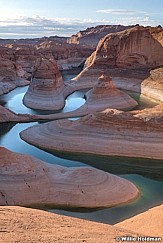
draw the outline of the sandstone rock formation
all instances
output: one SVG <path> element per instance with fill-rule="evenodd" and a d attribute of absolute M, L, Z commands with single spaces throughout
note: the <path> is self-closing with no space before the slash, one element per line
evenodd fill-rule
<path fill-rule="evenodd" d="M 26 79 L 28 76 L 26 72 L 22 69 L 20 65 L 16 64 L 12 59 L 13 58 L 12 53 L 8 48 L 4 47 L 0 47 L 0 95 L 2 95 L 9 92 L 10 91 L 19 86 L 23 86 L 29 84 L 29 80 L 28 82 Z"/>
<path fill-rule="evenodd" d="M 65 99 L 64 92 L 65 86 L 63 82 L 62 78 L 55 61 L 51 59 L 50 60 L 42 58 L 38 59 L 37 59 L 33 72 L 32 77 L 32 81 L 27 92 L 24 97 L 23 102 L 26 106 L 34 109 L 47 110 L 59 110 L 63 108 L 65 103 Z"/>
<path fill-rule="evenodd" d="M 152 121 L 156 123 L 163 123 L 163 104 L 162 104 L 155 106 L 156 107 L 146 109 L 140 110 L 131 111 L 131 114 L 135 115 L 133 116 L 138 118 L 140 119 L 143 119 L 145 121 Z"/>
<path fill-rule="evenodd" d="M 34 205 L 49 205 L 68 207 L 79 207 L 94 208 L 118 205 L 132 200 L 138 197 L 139 192 L 133 184 L 124 179 L 90 167 L 68 168 L 62 166 L 46 164 L 46 163 L 33 157 L 12 152 L 0 146 L 0 177 L 1 181 L 0 198 L 0 205 L 25 205 L 29 206 Z"/>
<path fill-rule="evenodd" d="M 33 121 L 38 120 L 38 117 L 34 115 L 26 114 L 17 114 L 6 108 L 0 105 L 0 123 L 18 122 L 29 122 Z"/>
<path fill-rule="evenodd" d="M 163 28 L 154 28 L 142 27 L 138 26 L 140 27 L 135 27 L 118 33 L 110 34 L 104 37 L 99 43 L 96 50 L 92 55 L 94 56 L 93 64 L 101 66 L 105 65 L 107 67 L 152 67 L 157 67 L 163 65 L 163 58 L 162 60 L 163 54 Z M 87 62 L 89 65 L 92 63 Z"/>
<path fill-rule="evenodd" d="M 44 116 L 40 115 L 36 117 L 42 119 L 53 120 L 66 118 L 79 117 L 87 115 L 98 111 L 102 111 L 108 108 L 111 108 L 125 110 L 130 110 L 139 104 L 127 94 L 124 92 L 117 89 L 113 83 L 112 79 L 106 75 L 102 75 L 99 79 L 98 83 L 95 85 L 93 89 L 86 93 L 86 102 L 82 106 L 77 109 L 73 111 L 62 113 L 53 114 Z M 74 87 L 70 84 L 67 90 L 67 91 L 72 92 Z"/>
<path fill-rule="evenodd" d="M 130 29 L 117 33 L 110 34 L 103 38 L 99 43 L 96 50 L 86 61 L 84 70 L 75 78 L 74 78 L 73 82 L 76 87 L 80 87 L 88 88 L 93 87 L 94 84 L 98 82 L 98 78 L 102 71 L 108 75 L 112 76 L 116 86 L 118 88 L 135 91 L 147 95 L 147 94 L 155 99 L 160 99 L 162 88 L 160 90 L 161 84 L 162 85 L 160 81 L 154 84 L 154 81 L 151 80 L 157 78 L 162 74 L 162 69 L 156 71 L 161 74 L 152 73 L 152 79 L 147 81 L 142 84 L 142 81 L 149 77 L 149 71 L 151 68 L 158 67 L 163 65 L 163 29 L 161 28 L 134 27 Z M 151 90 L 155 86 L 154 92 Z M 158 83 L 158 89 L 156 85 L 154 85 Z M 159 94 L 157 96 L 157 89 Z"/>
<path fill-rule="evenodd" d="M 75 35 L 73 35 L 69 38 L 68 39 L 68 43 L 75 44 L 86 45 L 94 48 L 95 49 L 97 45 L 100 40 L 100 39 L 104 37 L 110 33 L 113 33 L 122 31 L 130 28 L 134 26 L 113 25 L 97 25 L 99 26 L 87 28 L 86 30 L 80 31 Z"/>
<path fill-rule="evenodd" d="M 52 152 L 59 151 L 64 151 L 89 153 L 107 155 L 114 155 L 132 157 L 163 159 L 163 125 L 152 122 L 146 122 L 141 119 L 135 117 L 128 113 L 109 109 L 102 112 L 86 116 L 76 121 L 64 120 L 51 122 L 31 127 L 23 131 L 20 135 L 22 139 L 31 144 L 41 148 Z M 80 141 L 80 145 L 79 147 L 78 141 Z"/>
<path fill-rule="evenodd" d="M 13 112 L 7 109 L 0 105 L 0 123 L 14 121 L 17 119 L 17 115 Z"/>
<path fill-rule="evenodd" d="M 98 82 L 93 88 L 93 89 L 88 92 L 87 95 L 87 100 L 85 106 L 86 104 L 89 110 L 90 107 L 91 111 L 92 112 L 97 111 L 101 111 L 105 109 L 110 108 L 124 110 L 128 110 L 138 105 L 138 103 L 127 94 L 124 92 L 117 89 L 114 84 L 112 78 L 105 75 L 101 75 L 103 76 L 99 77 Z"/>
<path fill-rule="evenodd" d="M 41 44 L 35 46 L 36 48 L 36 50 L 37 56 L 41 56 L 45 58 L 53 58 L 56 62 L 58 66 L 59 70 L 66 70 L 81 66 L 82 65 L 83 65 L 86 59 L 93 51 L 93 49 L 86 46 L 77 45 L 73 44 L 63 43 L 59 43 L 55 41 L 47 41 L 40 43 Z"/>
<path fill-rule="evenodd" d="M 71 242 L 79 243 L 83 242 L 88 243 L 92 243 L 101 242 L 105 243 L 107 242 L 111 243 L 115 243 L 115 237 L 127 235 L 137 236 L 141 234 L 113 226 L 94 222 L 84 220 L 60 215 L 39 210 L 22 207 L 9 206 L 0 207 L 0 225 L 1 231 L 0 238 L 0 242 L 12 243 L 19 242 L 23 242 L 28 243 L 32 242 L 49 243 L 55 242 L 60 243 L 73 243 Z M 152 230 L 150 235 L 154 235 Z M 146 225 L 146 221 L 142 224 Z M 157 221 L 156 226 L 157 228 Z"/>
<path fill-rule="evenodd" d="M 151 97 L 156 100 L 163 102 L 163 67 L 160 68 L 156 69 L 155 69 L 150 72 L 150 76 L 144 80 L 143 81 L 141 84 L 141 93 L 147 96 Z"/>
<path fill-rule="evenodd" d="M 163 238 L 163 233 L 162 229 L 163 221 L 163 205 L 161 205 L 156 207 L 155 207 L 148 210 L 144 212 L 133 217 L 123 221 L 115 225 L 116 226 L 122 228 L 122 229 L 133 230 L 137 232 L 140 232 L 140 234 L 155 236 L 157 236 Z"/>

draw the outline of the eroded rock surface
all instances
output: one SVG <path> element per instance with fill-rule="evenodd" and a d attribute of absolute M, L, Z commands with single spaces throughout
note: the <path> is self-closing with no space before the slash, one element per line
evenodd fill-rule
<path fill-rule="evenodd" d="M 53 59 L 48 59 L 40 58 L 36 60 L 35 66 L 32 75 L 32 81 L 27 92 L 24 97 L 23 102 L 26 106 L 34 109 L 47 110 L 59 110 L 63 108 L 65 103 L 65 99 L 64 92 L 65 86 L 60 73 L 58 67 L 56 63 Z"/>
<path fill-rule="evenodd" d="M 105 37 L 99 42 L 96 50 L 86 61 L 84 69 L 78 76 L 73 79 L 73 83 L 78 87 L 89 88 L 98 82 L 98 78 L 101 73 L 104 72 L 108 75 L 112 76 L 115 84 L 117 88 L 119 88 L 138 92 L 149 96 L 154 99 L 158 99 L 162 102 L 162 83 L 160 77 L 162 74 L 162 69 L 157 69 L 157 71 L 152 71 L 150 75 L 149 70 L 159 67 L 163 65 L 163 28 L 141 27 L 139 26 L 117 33 L 110 34 Z M 154 80 L 156 81 L 154 84 Z"/>
<path fill-rule="evenodd" d="M 97 45 L 101 38 L 102 38 L 110 33 L 113 33 L 125 30 L 130 28 L 134 26 L 113 25 L 97 25 L 99 26 L 87 28 L 86 30 L 80 31 L 75 35 L 73 35 L 69 38 L 68 39 L 68 43 L 70 43 L 84 45 L 92 47 L 95 49 Z"/>
<path fill-rule="evenodd" d="M 57 151 L 64 151 L 110 155 L 114 155 L 132 157 L 163 159 L 163 125 L 152 122 L 146 122 L 132 115 L 132 114 L 116 110 L 109 109 L 105 111 L 86 116 L 76 121 L 64 120 L 51 122 L 34 126 L 25 130 L 20 134 L 22 139 L 29 143 L 46 150 Z M 79 147 L 78 141 L 80 141 L 80 145 Z"/>
<path fill-rule="evenodd" d="M 0 205 L 43 205 L 51 205 L 69 207 L 80 207 L 93 208 L 111 206 L 117 205 L 132 200 L 137 197 L 139 193 L 137 188 L 130 182 L 124 179 L 90 167 L 68 168 L 62 166 L 46 164 L 46 163 L 33 157 L 12 152 L 0 146 L 0 178 L 1 182 L 0 197 Z"/>

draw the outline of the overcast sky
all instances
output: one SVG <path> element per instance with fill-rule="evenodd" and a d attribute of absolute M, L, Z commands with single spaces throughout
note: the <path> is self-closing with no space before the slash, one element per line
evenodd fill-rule
<path fill-rule="evenodd" d="M 56 35 L 65 36 L 69 36 L 88 27 L 95 26 L 99 24 L 118 24 L 127 25 L 138 24 L 146 26 L 149 25 L 154 26 L 163 25 L 163 0 L 86 0 L 11 0 L 0 0 L 0 38 L 17 38 L 38 37 Z"/>

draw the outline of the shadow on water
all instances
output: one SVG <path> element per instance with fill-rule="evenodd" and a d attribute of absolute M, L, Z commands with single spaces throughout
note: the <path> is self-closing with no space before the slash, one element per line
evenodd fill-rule
<path fill-rule="evenodd" d="M 151 208 L 162 203 L 163 197 L 162 191 L 163 189 L 163 182 L 160 182 L 145 178 L 143 176 L 132 174 L 128 174 L 130 175 L 122 175 L 122 177 L 132 182 L 136 185 L 139 190 L 141 194 L 139 198 L 133 202 L 122 205 L 109 208 L 105 208 L 96 210 L 86 210 L 80 209 L 80 210 L 70 209 L 46 208 L 46 210 L 55 213 L 68 216 L 85 219 L 92 221 L 100 222 L 105 223 L 111 224 L 115 224 L 133 216 L 134 216 Z"/>
<path fill-rule="evenodd" d="M 75 161 L 79 161 L 86 164 L 96 168 L 110 173 L 119 175 L 122 174 L 137 174 L 156 180 L 162 181 L 163 179 L 163 160 L 146 159 L 140 158 L 121 157 L 115 156 L 107 156 L 91 154 L 84 154 L 65 152 L 56 152 L 48 151 L 48 152 L 53 154 L 58 157 L 66 159 Z"/>

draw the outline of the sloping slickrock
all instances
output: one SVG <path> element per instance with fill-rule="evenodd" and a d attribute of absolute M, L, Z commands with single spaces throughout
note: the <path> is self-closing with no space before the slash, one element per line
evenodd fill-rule
<path fill-rule="evenodd" d="M 143 81 L 141 84 L 141 93 L 147 96 L 151 97 L 156 100 L 163 102 L 163 67 L 156 69 L 150 71 L 150 73 L 149 77 L 144 80 Z M 163 59 L 163 56 L 162 57 Z"/>
<path fill-rule="evenodd" d="M 29 243 L 33 242 L 48 243 L 56 242 L 54 243 L 83 243 L 81 242 L 90 243 L 115 243 L 115 237 L 127 235 L 131 235 L 136 237 L 139 235 L 131 231 L 122 229 L 114 226 L 84 220 L 55 214 L 39 210 L 21 207 L 11 206 L 0 207 L 0 225 L 1 231 L 0 238 L 0 242 L 13 243 L 18 242 Z"/>
<path fill-rule="evenodd" d="M 23 99 L 23 102 L 27 107 L 35 109 L 46 110 L 59 110 L 63 108 L 65 104 L 65 99 L 64 92 L 65 86 L 60 73 L 58 69 L 57 65 L 55 61 L 50 59 L 50 60 L 42 58 L 38 58 L 36 62 L 32 76 L 32 81 L 30 85 L 28 90 Z"/>
<path fill-rule="evenodd" d="M 41 148 L 52 152 L 59 151 L 64 151 L 89 153 L 107 155 L 114 155 L 132 157 L 163 159 L 163 125 L 152 122 L 146 122 L 127 113 L 120 111 L 109 109 L 105 111 L 86 116 L 76 121 L 65 120 L 55 121 L 31 127 L 20 133 L 22 139 L 31 144 Z M 80 140 L 80 146 L 78 145 Z"/>
<path fill-rule="evenodd" d="M 162 237 L 163 240 L 163 203 L 162 205 L 152 208 L 144 212 L 133 217 L 123 221 L 115 225 L 116 226 L 122 228 L 122 229 L 133 230 L 137 232 L 140 232 L 140 234 Z"/>
<path fill-rule="evenodd" d="M 56 165 L 51 165 L 33 157 L 12 152 L 0 146 L 0 179 L 1 183 L 0 194 L 0 205 L 27 205 L 25 206 L 34 205 L 51 205 L 69 207 L 81 207 L 92 208 L 112 206 L 127 202 L 133 200 L 138 196 L 139 192 L 135 186 L 127 180 L 93 168 L 86 167 L 72 168 L 68 168 Z"/>

